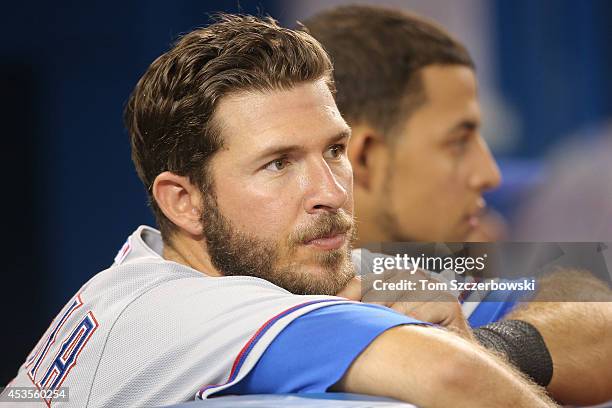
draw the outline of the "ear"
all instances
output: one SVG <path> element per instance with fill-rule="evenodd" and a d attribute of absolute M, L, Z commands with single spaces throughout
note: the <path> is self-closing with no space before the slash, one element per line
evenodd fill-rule
<path fill-rule="evenodd" d="M 152 190 L 153 196 L 157 204 L 166 217 L 178 227 L 193 235 L 198 235 L 202 234 L 201 216 L 201 194 L 199 189 L 189 181 L 188 177 L 180 176 L 170 172 L 163 172 L 157 176 L 153 184 Z"/>
<path fill-rule="evenodd" d="M 373 180 L 375 177 L 374 173 L 382 163 L 377 163 L 381 148 L 385 146 L 382 137 L 375 131 L 368 127 L 354 127 L 348 149 L 348 156 L 353 169 L 354 184 L 366 190 L 371 189 Z"/>

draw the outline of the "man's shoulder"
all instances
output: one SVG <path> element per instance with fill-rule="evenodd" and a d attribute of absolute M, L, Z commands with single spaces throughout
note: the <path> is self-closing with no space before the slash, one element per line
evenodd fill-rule
<path fill-rule="evenodd" d="M 109 291 L 118 290 L 125 296 L 142 293 L 158 285 L 180 279 L 204 277 L 204 274 L 184 265 L 164 259 L 163 254 L 163 241 L 159 231 L 146 225 L 141 225 L 128 236 L 125 242 L 117 253 L 111 266 L 95 275 L 85 286 L 85 290 L 88 286 L 98 286 L 98 293 L 109 293 Z"/>

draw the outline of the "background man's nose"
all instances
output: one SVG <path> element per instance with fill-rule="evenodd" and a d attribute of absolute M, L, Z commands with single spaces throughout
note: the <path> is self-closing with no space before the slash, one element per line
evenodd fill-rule
<path fill-rule="evenodd" d="M 477 153 L 471 175 L 469 181 L 470 187 L 479 190 L 484 191 L 492 189 L 500 185 L 502 178 L 500 170 L 485 141 L 479 137 L 477 144 Z"/>

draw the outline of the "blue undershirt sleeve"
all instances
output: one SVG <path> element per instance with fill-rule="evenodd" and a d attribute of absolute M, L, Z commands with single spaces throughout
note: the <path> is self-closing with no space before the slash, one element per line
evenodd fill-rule
<path fill-rule="evenodd" d="M 400 325 L 413 324 L 428 324 L 403 315 L 385 307 L 360 303 L 350 303 L 331 305 L 317 309 L 295 319 L 273 341 L 255 366 L 243 380 L 220 392 L 216 395 L 232 395 L 286 393 L 319 393 L 323 392 L 340 380 L 351 364 L 372 341 L 386 330 Z"/>

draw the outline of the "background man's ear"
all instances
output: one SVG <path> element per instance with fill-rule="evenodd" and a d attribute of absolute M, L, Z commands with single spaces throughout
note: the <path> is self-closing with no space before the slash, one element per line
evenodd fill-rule
<path fill-rule="evenodd" d="M 202 197 L 199 189 L 189 181 L 188 177 L 180 176 L 170 172 L 163 172 L 157 176 L 153 184 L 152 190 L 153 196 L 157 204 L 166 217 L 179 228 L 184 230 L 191 235 L 198 235 L 202 234 L 201 216 L 201 207 Z"/>
<path fill-rule="evenodd" d="M 384 164 L 380 162 L 381 148 L 385 148 L 384 141 L 381 136 L 370 128 L 354 127 L 352 130 L 352 134 L 348 150 L 348 156 L 353 169 L 354 184 L 368 191 L 372 186 L 373 179 L 376 179 L 376 174 Z"/>

